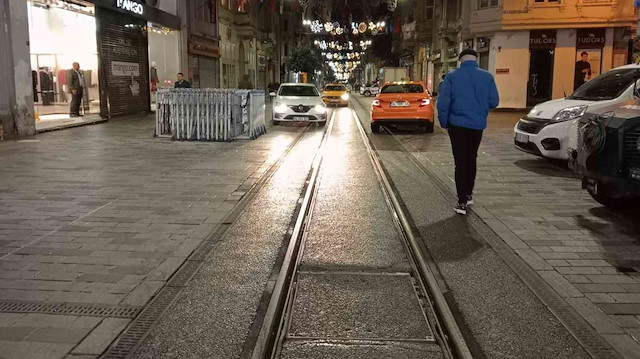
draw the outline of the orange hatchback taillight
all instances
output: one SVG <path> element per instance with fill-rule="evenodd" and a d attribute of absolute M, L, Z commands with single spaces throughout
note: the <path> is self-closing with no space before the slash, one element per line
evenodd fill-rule
<path fill-rule="evenodd" d="M 427 98 L 423 99 L 422 99 L 420 104 L 419 107 L 423 107 L 428 106 L 431 104 L 431 99 Z"/>

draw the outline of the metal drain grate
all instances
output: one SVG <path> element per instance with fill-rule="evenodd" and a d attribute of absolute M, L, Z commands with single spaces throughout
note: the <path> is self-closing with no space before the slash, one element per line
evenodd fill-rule
<path fill-rule="evenodd" d="M 46 314 L 69 315 L 91 316 L 102 317 L 125 318 L 131 319 L 136 317 L 140 310 L 140 307 L 124 306 L 117 306 L 89 304 L 53 303 L 26 302 L 20 301 L 4 301 L 0 303 L 0 312 L 15 313 L 37 313 Z"/>
<path fill-rule="evenodd" d="M 102 358 L 107 359 L 124 359 L 134 351 L 140 344 L 156 323 L 181 291 L 181 287 L 175 287 L 165 286 L 161 291 L 154 299 L 140 314 L 131 324 L 124 333 Z"/>

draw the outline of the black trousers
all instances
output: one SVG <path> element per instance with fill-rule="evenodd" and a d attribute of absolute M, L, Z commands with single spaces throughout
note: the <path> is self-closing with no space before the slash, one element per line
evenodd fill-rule
<path fill-rule="evenodd" d="M 76 92 L 76 94 L 72 94 L 72 99 L 70 105 L 70 114 L 73 115 L 79 115 L 80 113 L 80 107 L 83 96 L 83 88 L 79 87 Z"/>
<path fill-rule="evenodd" d="M 448 131 L 451 142 L 455 163 L 455 179 L 458 198 L 458 203 L 466 203 L 467 196 L 472 195 L 476 178 L 477 166 L 477 154 L 481 141 L 483 131 L 454 126 L 450 126 Z"/>

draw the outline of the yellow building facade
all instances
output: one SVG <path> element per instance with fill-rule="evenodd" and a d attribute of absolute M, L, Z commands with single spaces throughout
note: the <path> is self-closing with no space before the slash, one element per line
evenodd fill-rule
<path fill-rule="evenodd" d="M 501 95 L 500 108 L 525 108 L 552 99 L 560 98 L 572 93 L 576 87 L 601 73 L 631 62 L 631 43 L 636 31 L 638 15 L 632 0 L 473 0 L 467 42 L 477 48 L 486 60 L 486 68 L 495 75 L 497 85 Z M 577 62 L 583 60 L 583 55 L 592 71 L 583 78 Z"/>

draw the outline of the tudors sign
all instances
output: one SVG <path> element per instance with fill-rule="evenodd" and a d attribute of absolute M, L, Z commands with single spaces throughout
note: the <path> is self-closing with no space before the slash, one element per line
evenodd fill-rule
<path fill-rule="evenodd" d="M 116 0 L 116 7 L 125 10 L 129 11 L 135 14 L 142 15 L 144 14 L 144 8 L 142 4 L 138 2 L 131 0 Z"/>
<path fill-rule="evenodd" d="M 556 48 L 556 30 L 530 30 L 530 48 Z"/>
<path fill-rule="evenodd" d="M 605 42 L 606 41 L 604 28 L 598 28 L 594 29 L 577 29 L 577 35 L 576 46 L 578 49 L 599 48 L 604 48 Z"/>

